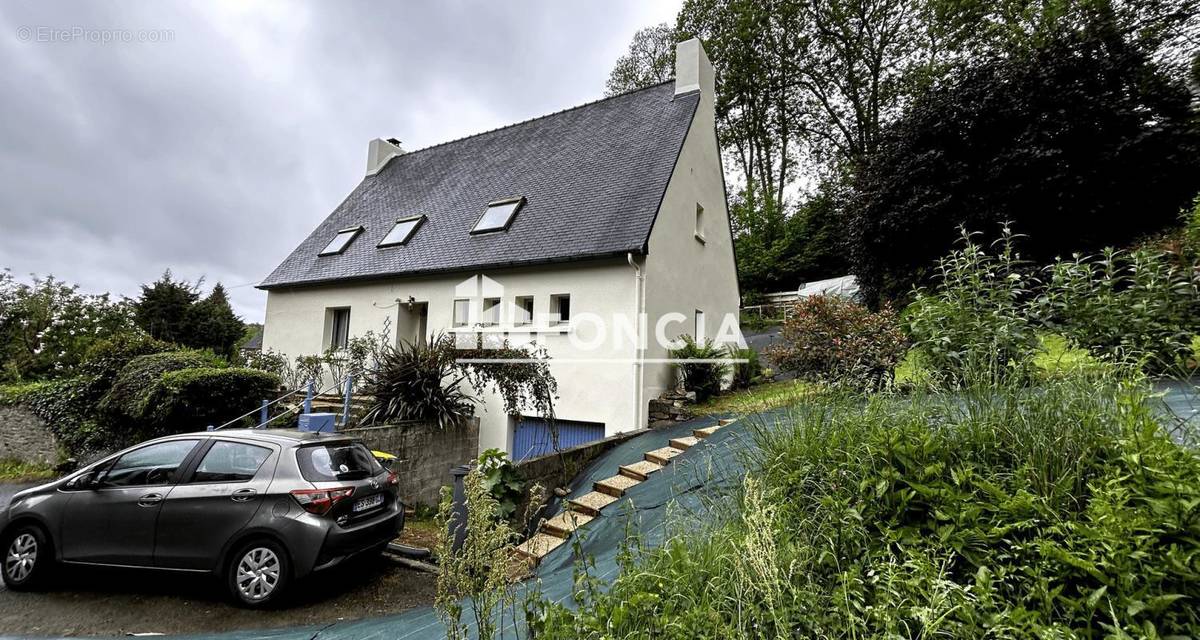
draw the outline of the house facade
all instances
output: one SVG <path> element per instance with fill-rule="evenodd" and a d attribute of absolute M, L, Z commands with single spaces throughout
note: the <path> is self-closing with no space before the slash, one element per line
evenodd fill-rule
<path fill-rule="evenodd" d="M 262 347 L 293 358 L 343 344 L 350 337 L 391 326 L 394 340 L 420 341 L 435 333 L 455 334 L 469 344 L 479 335 L 545 347 L 559 391 L 554 414 L 570 445 L 645 426 L 648 402 L 677 383 L 668 343 L 682 334 L 736 341 L 739 294 L 715 123 L 712 68 L 698 40 L 678 44 L 675 80 L 421 150 L 406 152 L 394 141 L 372 140 L 365 180 L 259 287 L 269 292 Z M 481 449 L 499 447 L 519 459 L 545 451 L 546 431 L 540 415 L 505 416 L 501 398 L 490 394 L 479 405 Z"/>

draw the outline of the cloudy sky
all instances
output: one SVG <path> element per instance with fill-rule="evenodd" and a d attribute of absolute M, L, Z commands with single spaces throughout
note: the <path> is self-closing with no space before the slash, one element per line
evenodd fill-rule
<path fill-rule="evenodd" d="M 237 311 L 248 321 L 261 321 L 266 294 L 253 287 L 358 183 L 364 171 L 368 139 L 394 136 L 412 150 L 600 98 L 609 69 L 639 27 L 672 20 L 679 3 L 641 0 L 578 2 L 195 2 L 53 3 L 42 1 L 0 3 L 0 268 L 9 267 L 19 277 L 51 273 L 90 291 L 131 295 L 169 267 L 179 277 L 225 283 Z"/>

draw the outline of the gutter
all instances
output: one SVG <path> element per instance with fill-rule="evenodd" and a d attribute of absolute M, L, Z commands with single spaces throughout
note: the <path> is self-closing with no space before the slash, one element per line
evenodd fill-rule
<path fill-rule="evenodd" d="M 644 377 L 644 342 L 642 317 L 644 312 L 645 300 L 645 278 L 642 267 L 635 261 L 633 251 L 626 254 L 629 265 L 634 269 L 635 335 L 635 351 L 633 379 L 634 385 L 634 424 L 633 429 L 640 429 L 646 426 L 642 413 L 645 405 L 643 401 Z"/>

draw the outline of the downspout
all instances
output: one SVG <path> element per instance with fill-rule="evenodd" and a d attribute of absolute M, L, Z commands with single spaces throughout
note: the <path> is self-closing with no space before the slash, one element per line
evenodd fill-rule
<path fill-rule="evenodd" d="M 628 263 L 634 270 L 635 343 L 634 348 L 635 357 L 634 362 L 633 382 L 635 387 L 633 395 L 635 404 L 634 429 L 639 429 L 647 426 L 643 419 L 644 403 L 642 399 L 644 367 L 642 360 L 644 356 L 643 350 L 642 319 L 644 307 L 644 276 L 641 268 L 633 257 L 633 252 L 628 252 L 627 257 Z"/>

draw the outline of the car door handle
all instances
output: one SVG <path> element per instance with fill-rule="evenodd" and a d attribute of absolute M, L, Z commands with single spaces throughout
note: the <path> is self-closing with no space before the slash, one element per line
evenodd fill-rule
<path fill-rule="evenodd" d="M 163 495 L 156 493 L 150 493 L 139 498 L 137 505 L 143 507 L 150 507 L 155 506 L 163 500 Z"/>
<path fill-rule="evenodd" d="M 257 494 L 256 490 L 247 488 L 245 489 L 239 489 L 231 494 L 231 500 L 238 502 L 244 502 L 249 500 Z"/>

